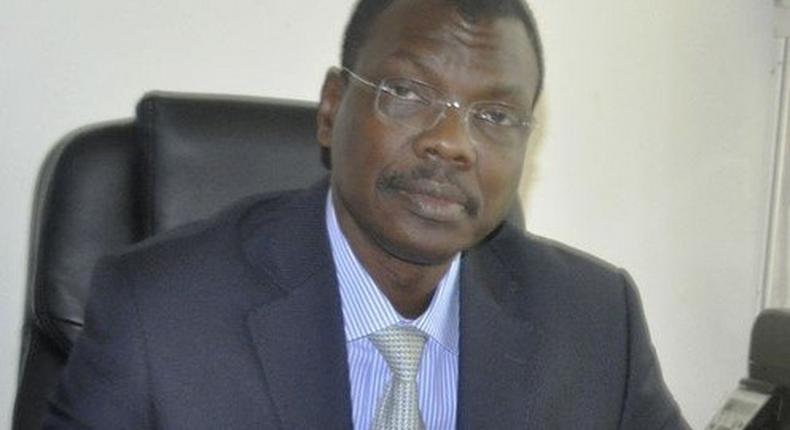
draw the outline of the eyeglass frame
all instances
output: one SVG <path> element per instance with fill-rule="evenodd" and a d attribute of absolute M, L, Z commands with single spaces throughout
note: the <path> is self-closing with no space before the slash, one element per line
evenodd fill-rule
<path fill-rule="evenodd" d="M 430 130 L 437 126 L 446 115 L 448 109 L 455 109 L 460 113 L 467 132 L 473 140 L 470 128 L 469 119 L 469 115 L 475 105 L 485 103 L 498 104 L 504 106 L 510 106 L 510 104 L 493 100 L 482 100 L 469 103 L 464 106 L 459 100 L 449 101 L 443 92 L 429 84 L 411 78 L 394 76 L 381 79 L 377 84 L 363 77 L 346 67 L 335 67 L 334 69 L 344 74 L 348 75 L 369 88 L 375 91 L 376 95 L 375 107 L 377 112 L 388 121 L 420 131 L 425 131 Z M 442 109 L 437 114 L 431 125 L 423 128 L 411 126 L 400 121 L 381 111 L 379 106 L 381 93 L 385 91 L 382 87 L 382 83 L 393 79 L 400 79 L 413 82 L 429 89 L 441 96 L 431 100 L 431 105 L 439 105 Z M 533 115 L 530 114 L 514 126 L 524 128 L 524 138 L 522 144 L 526 144 L 530 134 L 537 128 L 538 124 L 535 120 Z"/>

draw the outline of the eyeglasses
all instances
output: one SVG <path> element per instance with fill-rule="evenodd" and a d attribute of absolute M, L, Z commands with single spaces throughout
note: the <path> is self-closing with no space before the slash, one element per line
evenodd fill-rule
<path fill-rule="evenodd" d="M 460 110 L 468 134 L 476 144 L 488 144 L 499 147 L 513 147 L 525 144 L 530 132 L 534 129 L 535 123 L 530 113 L 520 108 L 503 102 L 491 101 L 477 101 L 464 107 L 459 101 L 450 101 L 438 90 L 424 83 L 410 79 L 396 77 L 383 79 L 376 85 L 345 67 L 342 71 L 360 83 L 376 91 L 375 108 L 382 117 L 392 122 L 420 132 L 432 129 L 445 117 L 448 109 Z"/>

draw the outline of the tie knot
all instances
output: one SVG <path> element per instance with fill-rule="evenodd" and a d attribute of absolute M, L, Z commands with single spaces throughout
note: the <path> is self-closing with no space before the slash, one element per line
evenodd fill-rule
<path fill-rule="evenodd" d="M 407 326 L 393 325 L 374 333 L 369 336 L 370 340 L 383 356 L 394 376 L 401 379 L 416 380 L 416 378 L 424 346 L 427 339 L 426 334 L 415 327 Z"/>

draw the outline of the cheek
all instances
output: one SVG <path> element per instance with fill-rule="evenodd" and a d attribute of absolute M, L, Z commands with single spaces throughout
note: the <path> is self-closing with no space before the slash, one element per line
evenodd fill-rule
<path fill-rule="evenodd" d="M 498 216 L 508 208 L 517 192 L 523 168 L 523 162 L 524 156 L 523 151 L 512 151 L 504 153 L 488 153 L 479 155 L 478 164 L 479 177 L 484 198 L 487 202 L 492 216 Z"/>
<path fill-rule="evenodd" d="M 331 146 L 332 168 L 332 175 L 343 181 L 357 182 L 364 178 L 366 168 L 370 166 L 374 158 L 369 152 L 372 137 L 367 133 L 368 127 L 365 113 L 352 103 L 344 103 L 338 113 L 336 122 L 333 129 Z"/>
<path fill-rule="evenodd" d="M 405 164 L 413 160 L 410 138 L 402 128 L 386 123 L 379 119 L 375 112 L 365 111 L 352 116 L 346 125 L 343 134 L 344 140 L 338 155 L 352 165 L 350 175 L 367 173 L 374 176 L 381 175 L 391 170 L 402 170 Z"/>

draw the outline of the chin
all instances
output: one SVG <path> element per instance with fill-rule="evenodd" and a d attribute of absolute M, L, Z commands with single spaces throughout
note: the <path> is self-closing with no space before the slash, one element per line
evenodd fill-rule
<path fill-rule="evenodd" d="M 463 237 L 463 233 L 450 231 L 438 232 L 427 231 L 423 230 L 412 231 L 408 234 L 397 235 L 389 238 L 378 237 L 379 246 L 398 259 L 414 264 L 423 265 L 439 265 L 447 263 L 457 254 L 475 245 L 478 240 L 458 240 Z"/>
<path fill-rule="evenodd" d="M 449 252 L 446 250 L 442 250 L 419 248 L 415 247 L 410 249 L 401 248 L 388 250 L 391 254 L 401 260 L 412 264 L 426 266 L 435 266 L 448 263 L 459 251 Z"/>

